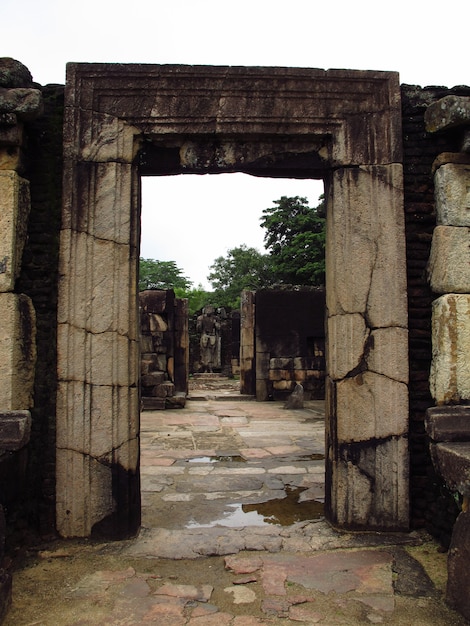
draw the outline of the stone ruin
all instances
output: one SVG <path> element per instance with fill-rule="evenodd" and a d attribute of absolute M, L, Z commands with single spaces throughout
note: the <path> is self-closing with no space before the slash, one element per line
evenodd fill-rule
<path fill-rule="evenodd" d="M 305 399 L 324 399 L 326 366 L 325 355 L 325 291 L 321 288 L 293 287 L 289 289 L 266 289 L 253 292 L 243 292 L 241 301 L 243 342 L 241 343 L 240 362 L 241 393 L 254 395 L 258 401 L 277 400 L 285 400 L 294 390 L 297 384 L 302 384 Z"/>
<path fill-rule="evenodd" d="M 8 525 L 23 517 L 43 535 L 129 537 L 137 532 L 140 522 L 139 450 L 140 368 L 140 318 L 137 289 L 139 250 L 140 175 L 239 172 L 268 177 L 314 178 L 324 180 L 327 209 L 326 280 L 326 514 L 331 523 L 340 528 L 387 531 L 426 527 L 447 547 L 459 513 L 450 554 L 449 599 L 469 618 L 469 605 L 457 602 L 452 582 L 462 576 L 455 546 L 468 536 L 468 482 L 456 479 L 453 467 L 467 469 L 469 382 L 469 226 L 468 220 L 470 87 L 420 87 L 400 84 L 396 72 L 282 68 L 170 66 L 125 64 L 68 64 L 66 85 L 36 85 L 25 66 L 11 59 L 0 60 L 0 283 L 1 331 L 0 428 L 2 507 L 8 509 Z M 241 309 L 241 366 L 259 349 L 251 331 L 247 334 Z M 3 609 L 7 606 L 11 580 L 3 569 L 0 578 Z M 268 387 L 278 375 L 255 371 L 255 385 Z M 455 505 L 456 492 L 462 499 L 462 507 Z"/>
<path fill-rule="evenodd" d="M 185 405 L 185 400 L 188 389 L 189 358 L 188 323 L 188 311 L 187 300 L 175 298 L 173 290 L 147 290 L 139 293 L 141 374 L 140 383 L 142 410 L 156 410 L 181 407 Z"/>

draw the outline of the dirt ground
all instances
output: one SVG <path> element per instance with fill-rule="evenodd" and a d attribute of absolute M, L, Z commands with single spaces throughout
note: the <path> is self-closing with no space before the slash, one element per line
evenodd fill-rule
<path fill-rule="evenodd" d="M 233 584 L 234 575 L 225 566 L 224 557 L 209 557 L 191 560 L 142 559 L 130 558 L 124 554 L 128 542 L 102 543 L 81 540 L 77 541 L 57 541 L 21 550 L 16 557 L 14 565 L 14 600 L 4 626 L 77 626 L 105 624 L 138 624 L 129 613 L 117 621 L 108 619 L 120 588 L 116 586 L 116 594 L 105 592 L 97 577 L 93 590 L 83 588 L 83 581 L 100 573 L 121 572 L 130 568 L 144 576 L 152 591 L 168 581 L 181 585 L 210 585 L 215 589 L 209 602 L 217 607 L 224 625 L 223 616 L 230 615 L 245 616 L 255 620 L 245 624 L 272 624 L 278 626 L 298 624 L 300 620 L 281 619 L 277 617 L 268 617 L 260 610 L 264 595 L 259 585 L 255 583 L 256 602 L 234 606 L 233 598 L 223 590 Z M 422 564 L 434 588 L 416 596 L 416 590 L 409 589 L 395 595 L 395 610 L 388 616 L 375 620 L 358 604 L 336 594 L 313 593 L 315 616 L 323 616 L 307 623 L 354 625 L 376 623 L 409 626 L 464 626 L 468 622 L 446 607 L 442 599 L 445 586 L 445 556 L 431 539 L 419 546 L 407 548 L 407 552 Z M 188 613 L 187 621 L 160 620 L 152 622 L 161 626 L 171 626 L 179 624 L 213 624 L 217 622 L 191 620 Z M 292 585 L 288 593 L 302 593 L 306 590 Z"/>

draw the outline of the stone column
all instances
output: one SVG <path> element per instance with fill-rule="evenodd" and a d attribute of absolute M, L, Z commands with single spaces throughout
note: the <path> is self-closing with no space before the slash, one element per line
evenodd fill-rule
<path fill-rule="evenodd" d="M 255 320 L 255 292 L 249 291 L 243 291 L 241 297 L 240 357 L 240 393 L 254 396 L 255 390 L 255 330 L 254 326 Z"/>
<path fill-rule="evenodd" d="M 138 389 L 140 362 L 138 320 L 138 251 L 139 181 L 136 169 L 130 163 L 105 162 L 80 162 L 69 164 L 65 174 L 65 184 L 75 187 L 77 193 L 69 194 L 73 205 L 64 207 L 61 237 L 58 330 L 57 466 L 57 527 L 62 536 L 86 536 L 102 532 L 108 536 L 123 537 L 136 532 L 140 522 L 140 492 L 138 466 L 139 450 L 139 396 Z"/>
<path fill-rule="evenodd" d="M 326 258 L 327 338 L 327 381 L 326 386 L 327 442 L 326 476 L 327 487 L 326 510 L 330 522 L 345 528 L 388 530 L 406 530 L 409 524 L 408 501 L 408 374 L 405 252 L 401 165 L 369 166 L 339 170 L 333 173 L 328 198 Z"/>
<path fill-rule="evenodd" d="M 176 298 L 175 301 L 175 366 L 174 370 L 175 374 L 175 391 L 182 394 L 187 395 L 188 391 L 189 367 L 189 305 L 187 299 Z"/>

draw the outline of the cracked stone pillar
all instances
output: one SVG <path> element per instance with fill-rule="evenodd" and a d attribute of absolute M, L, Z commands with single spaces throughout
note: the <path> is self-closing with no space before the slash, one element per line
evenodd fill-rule
<path fill-rule="evenodd" d="M 337 170 L 332 176 L 328 202 L 326 255 L 327 273 L 327 453 L 326 470 L 327 490 L 326 511 L 331 522 L 342 527 L 384 530 L 406 530 L 408 525 L 408 381 L 406 278 L 404 243 L 404 218 L 402 206 L 402 171 L 400 165 L 383 165 Z"/>
<path fill-rule="evenodd" d="M 137 205 L 138 176 L 132 164 L 111 162 L 83 162 L 73 165 L 65 179 L 77 186 L 79 192 L 74 206 L 64 207 L 60 265 L 60 295 L 58 315 L 58 379 L 57 411 L 60 418 L 57 424 L 57 523 L 59 532 L 64 536 L 88 536 L 95 533 L 120 538 L 137 531 L 140 521 L 140 492 L 138 466 L 139 450 L 139 400 L 138 396 L 139 348 L 137 291 L 138 253 L 136 244 L 139 230 L 134 223 L 139 213 Z M 120 198 L 126 198 L 126 208 L 116 206 Z M 71 267 L 80 268 L 79 274 L 71 275 Z M 127 206 L 130 197 L 136 204 Z"/>

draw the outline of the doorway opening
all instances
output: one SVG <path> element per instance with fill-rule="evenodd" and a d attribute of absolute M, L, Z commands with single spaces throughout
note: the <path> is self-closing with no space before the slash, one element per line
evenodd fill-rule
<path fill-rule="evenodd" d="M 142 523 L 144 527 L 193 532 L 199 528 L 221 527 L 229 529 L 269 525 L 273 534 L 279 533 L 285 526 L 318 519 L 323 513 L 324 489 L 324 399 L 317 392 L 313 399 L 307 383 L 306 401 L 295 411 L 286 410 L 284 400 L 295 387 L 294 375 L 305 375 L 306 361 L 319 361 L 319 343 L 324 347 L 323 329 L 311 330 L 304 339 L 306 353 L 302 356 L 293 353 L 299 348 L 291 345 L 285 355 L 273 353 L 272 361 L 288 360 L 291 367 L 275 368 L 274 377 L 283 379 L 271 382 L 280 389 L 275 401 L 262 409 L 253 396 L 241 395 L 238 371 L 216 373 L 208 377 L 190 372 L 187 402 L 184 408 L 146 411 L 141 414 L 141 479 Z M 207 281 L 210 266 L 216 258 L 241 245 L 254 248 L 264 255 L 264 232 L 260 224 L 263 209 L 270 207 L 283 196 L 305 198 L 309 207 L 315 208 L 323 191 L 323 182 L 310 179 L 261 178 L 239 173 L 202 176 L 187 174 L 170 177 L 144 177 L 142 181 L 141 257 L 174 262 L 195 286 L 205 288 L 210 306 L 211 288 Z M 294 372 L 293 363 L 303 358 L 305 363 Z M 323 341 L 312 343 L 312 334 L 320 334 Z M 286 338 L 278 338 L 276 345 L 286 344 Z"/>
<path fill-rule="evenodd" d="M 107 536 L 122 537 L 136 533 L 140 522 L 139 453 L 139 331 L 136 287 L 139 259 L 140 176 L 241 171 L 260 176 L 320 178 L 327 180 L 326 282 L 327 286 L 327 412 L 326 507 L 329 521 L 341 528 L 379 530 L 404 530 L 409 524 L 408 461 L 408 352 L 400 85 L 397 73 L 299 68 L 215 67 L 69 63 L 64 103 L 68 122 L 64 127 L 64 176 L 58 317 L 58 361 L 56 485 L 57 530 L 64 536 L 88 536 L 98 530 Z"/>

